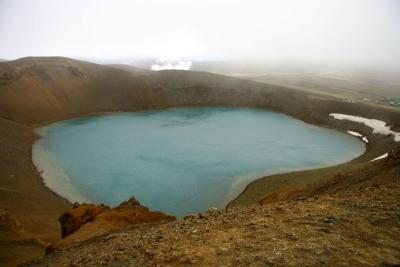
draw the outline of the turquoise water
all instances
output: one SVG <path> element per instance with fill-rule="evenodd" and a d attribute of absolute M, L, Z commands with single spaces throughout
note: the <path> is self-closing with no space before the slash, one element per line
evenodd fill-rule
<path fill-rule="evenodd" d="M 203 211 L 210 207 L 222 208 L 233 198 L 239 194 L 249 182 L 263 175 L 301 169 L 305 169 L 333 165 L 348 161 L 362 154 L 365 150 L 364 144 L 356 138 L 343 133 L 314 126 L 292 118 L 283 114 L 256 109 L 228 108 L 188 108 L 120 114 L 83 118 L 57 123 L 41 129 L 42 138 L 34 146 L 34 161 L 50 188 L 71 201 L 79 201 L 86 200 L 115 206 L 132 196 L 153 210 L 160 210 L 177 216 Z"/>

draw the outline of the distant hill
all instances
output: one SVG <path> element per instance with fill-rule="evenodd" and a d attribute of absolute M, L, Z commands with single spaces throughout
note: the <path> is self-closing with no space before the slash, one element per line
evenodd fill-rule
<path fill-rule="evenodd" d="M 279 94 L 284 93 L 284 88 L 203 72 L 168 70 L 156 72 L 148 72 L 134 67 L 123 65 L 106 66 L 62 57 L 28 57 L 17 60 L 0 63 L 0 116 L 22 122 L 40 123 L 46 121 L 52 121 L 105 111 L 138 110 L 170 106 L 201 105 L 265 105 L 271 102 L 271 94 L 278 93 L 277 88 L 281 89 Z M 242 91 L 249 88 L 249 92 Z M 262 93 L 264 97 L 258 97 Z"/>
<path fill-rule="evenodd" d="M 28 57 L 0 63 L 0 117 L 22 122 L 38 123 L 63 119 L 89 114 L 107 111 L 129 111 L 167 107 L 194 105 L 260 106 L 287 113 L 293 116 L 307 120 L 313 117 L 320 119 L 330 112 L 337 112 L 338 108 L 353 114 L 356 106 L 358 115 L 372 115 L 391 120 L 384 111 L 376 112 L 372 108 L 361 105 L 349 105 L 333 98 L 325 97 L 323 106 L 320 99 L 309 98 L 310 93 L 293 90 L 284 87 L 204 72 L 171 70 L 167 70 L 155 72 L 124 65 L 103 65 L 61 57 Z"/>
<path fill-rule="evenodd" d="M 299 90 L 337 97 L 348 100 L 382 105 L 400 108 L 400 72 L 391 68 L 384 69 L 368 67 L 357 67 L 357 68 L 322 65 L 305 65 L 292 63 L 292 65 L 271 65 L 251 62 L 205 61 L 200 62 L 194 61 L 191 70 L 201 71 L 205 70 L 211 72 L 270 84 L 274 84 Z"/>
<path fill-rule="evenodd" d="M 138 97 L 135 97 L 139 90 L 150 86 L 149 80 L 130 71 L 72 59 L 59 57 L 37 58 L 30 57 L 17 60 L 0 63 L 0 101 L 2 105 L 0 116 L 20 121 L 40 121 L 55 120 L 103 110 L 124 109 L 129 107 L 130 103 L 137 101 Z"/>
<path fill-rule="evenodd" d="M 152 71 L 148 69 L 141 68 L 135 67 L 131 65 L 125 64 L 109 64 L 105 66 L 108 66 L 119 69 L 124 70 L 131 72 L 135 74 L 150 74 Z"/>

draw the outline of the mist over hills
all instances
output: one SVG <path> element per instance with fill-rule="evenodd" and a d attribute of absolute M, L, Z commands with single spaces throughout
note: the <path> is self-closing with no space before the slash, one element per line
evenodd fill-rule
<path fill-rule="evenodd" d="M 256 60 L 194 60 L 186 59 L 171 61 L 165 60 L 161 61 L 156 58 L 146 58 L 142 59 L 138 58 L 126 59 L 117 59 L 99 60 L 95 59 L 89 60 L 103 64 L 111 62 L 123 62 L 127 66 L 134 66 L 142 69 L 173 68 L 178 68 L 182 63 L 182 68 L 186 68 L 185 64 L 190 64 L 189 70 L 196 71 L 204 71 L 257 81 L 264 83 L 280 85 L 292 88 L 315 92 L 333 96 L 353 101 L 366 102 L 389 106 L 400 107 L 400 73 L 399 68 L 393 68 L 389 66 L 374 65 L 374 66 L 325 63 L 313 63 L 305 61 L 283 61 L 279 62 Z"/>

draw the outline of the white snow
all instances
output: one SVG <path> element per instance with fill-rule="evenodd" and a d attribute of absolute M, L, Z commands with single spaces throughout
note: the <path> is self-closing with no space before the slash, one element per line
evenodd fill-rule
<path fill-rule="evenodd" d="M 388 152 L 384 154 L 371 160 L 372 161 L 374 161 L 382 159 L 388 157 Z"/>
<path fill-rule="evenodd" d="M 370 119 L 357 116 L 343 114 L 333 113 L 332 113 L 328 115 L 331 116 L 335 118 L 335 119 L 344 120 L 354 121 L 355 122 L 362 123 L 367 126 L 373 129 L 373 133 L 377 133 L 385 135 L 393 135 L 394 137 L 394 141 L 399 142 L 400 142 L 400 132 L 395 132 L 391 130 L 390 131 L 390 127 L 386 126 L 386 122 L 375 119 Z"/>
<path fill-rule="evenodd" d="M 357 132 L 353 131 L 347 131 L 348 133 L 354 136 L 359 137 L 366 143 L 367 143 L 369 142 L 366 136 L 363 137 L 363 135 Z"/>
<path fill-rule="evenodd" d="M 354 131 L 347 131 L 348 133 L 354 136 L 358 137 L 362 137 L 362 134 L 359 133 Z"/>

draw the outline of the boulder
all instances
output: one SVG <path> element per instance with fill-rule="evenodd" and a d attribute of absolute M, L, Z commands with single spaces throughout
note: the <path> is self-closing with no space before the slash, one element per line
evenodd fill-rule
<path fill-rule="evenodd" d="M 51 244 L 47 252 L 69 248 L 73 245 L 89 239 L 96 236 L 102 235 L 108 232 L 128 225 L 146 223 L 160 223 L 177 220 L 174 216 L 170 216 L 160 212 L 154 212 L 143 206 L 134 198 L 130 198 L 129 200 L 122 203 L 115 208 L 111 208 L 105 205 L 85 204 L 74 204 L 73 208 L 67 211 L 60 216 L 59 221 L 61 225 L 62 233 L 62 239 L 54 244 Z"/>

